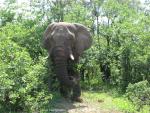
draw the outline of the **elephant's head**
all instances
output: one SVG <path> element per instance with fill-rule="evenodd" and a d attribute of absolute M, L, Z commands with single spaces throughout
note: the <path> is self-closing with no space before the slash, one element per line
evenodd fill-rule
<path fill-rule="evenodd" d="M 67 61 L 68 59 L 77 60 L 78 60 L 79 56 L 83 53 L 84 50 L 88 49 L 91 45 L 92 41 L 90 33 L 86 27 L 80 24 L 74 23 L 70 23 L 60 22 L 58 23 L 53 23 L 49 25 L 45 31 L 44 35 L 44 39 L 43 44 L 45 49 L 47 49 L 49 54 L 52 58 L 54 62 L 56 70 L 56 74 L 60 80 L 61 81 L 69 85 L 73 84 L 73 82 L 67 78 L 67 71 L 66 67 Z"/>

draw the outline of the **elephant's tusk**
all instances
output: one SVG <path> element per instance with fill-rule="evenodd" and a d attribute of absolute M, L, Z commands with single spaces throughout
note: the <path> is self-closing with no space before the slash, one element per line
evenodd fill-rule
<path fill-rule="evenodd" d="M 71 61 L 72 60 L 74 60 L 74 58 L 73 54 L 70 54 Z"/>

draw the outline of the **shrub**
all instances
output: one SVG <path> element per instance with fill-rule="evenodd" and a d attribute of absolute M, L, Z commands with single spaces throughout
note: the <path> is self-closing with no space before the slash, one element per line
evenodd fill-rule
<path fill-rule="evenodd" d="M 45 26 L 39 25 L 40 26 L 36 25 L 38 26 L 33 25 L 29 27 L 28 26 L 30 25 L 26 25 L 25 21 L 24 23 L 20 23 L 14 24 L 16 23 L 10 23 L 5 26 L 1 28 L 2 33 L 7 37 L 9 37 L 9 38 L 20 46 L 26 48 L 26 49 L 30 55 L 33 60 L 34 58 L 35 62 L 39 60 L 38 57 L 43 54 L 43 50 L 41 46 L 42 39 L 44 28 L 45 30 Z"/>
<path fill-rule="evenodd" d="M 0 12 L 0 17 L 1 23 L 0 21 L 0 26 L 5 26 L 7 24 L 5 23 L 12 22 L 14 20 L 15 14 L 15 13 L 10 10 L 12 9 L 7 9 L 9 8 L 5 9 L 1 9 Z"/>
<path fill-rule="evenodd" d="M 144 106 L 145 105 L 150 105 L 150 86 L 148 82 L 149 81 L 143 81 L 133 84 L 129 84 L 126 91 L 126 95 L 130 101 L 131 100 L 135 105 L 137 105 L 139 108 Z"/>
<path fill-rule="evenodd" d="M 37 64 L 33 65 L 33 61 L 30 56 L 28 52 L 23 48 L 17 45 L 17 44 L 6 38 L 1 38 L 0 41 L 0 90 L 0 104 L 1 108 L 0 108 L 2 112 L 7 111 L 24 111 L 22 110 L 29 111 L 33 111 L 41 107 L 46 104 L 51 97 L 50 93 L 49 95 L 48 93 L 48 89 L 44 83 L 43 80 L 46 74 L 45 61 L 42 57 L 41 59 Z"/>

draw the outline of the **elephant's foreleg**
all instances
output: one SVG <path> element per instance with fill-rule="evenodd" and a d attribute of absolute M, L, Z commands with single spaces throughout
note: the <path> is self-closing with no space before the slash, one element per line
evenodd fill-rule
<path fill-rule="evenodd" d="M 77 72 L 73 74 L 75 75 L 73 76 L 77 83 L 75 86 L 74 85 L 72 92 L 73 90 L 72 98 L 71 98 L 73 101 L 82 102 L 82 99 L 80 98 L 81 94 L 80 79 L 80 77 L 78 73 Z"/>
<path fill-rule="evenodd" d="M 75 84 L 73 88 L 72 86 L 72 97 L 71 98 L 73 101 L 82 102 L 82 99 L 80 99 L 81 93 L 80 81 L 80 77 L 77 69 L 77 64 L 73 62 L 70 62 L 68 66 L 68 74 L 70 78 L 74 79 L 75 82 L 76 80 L 76 86 Z"/>
<path fill-rule="evenodd" d="M 74 79 L 75 79 L 77 83 L 73 88 L 73 93 L 72 97 L 75 98 L 80 97 L 81 96 L 81 92 L 80 81 L 80 77 L 78 73 L 75 73 L 74 75 Z"/>
<path fill-rule="evenodd" d="M 61 96 L 63 96 L 65 98 L 69 98 L 70 96 L 71 89 L 70 88 L 65 86 L 66 85 L 61 84 L 60 87 L 60 92 Z"/>

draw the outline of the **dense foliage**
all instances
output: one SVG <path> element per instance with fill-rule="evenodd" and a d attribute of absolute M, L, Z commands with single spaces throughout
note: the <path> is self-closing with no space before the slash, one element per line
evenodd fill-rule
<path fill-rule="evenodd" d="M 48 92 L 48 87 L 44 82 L 45 77 L 47 72 L 46 65 L 46 61 L 45 59 L 41 57 L 39 61 L 35 63 L 32 59 L 26 48 L 24 48 L 18 45 L 18 44 L 11 40 L 13 37 L 10 37 L 6 34 L 1 32 L 0 47 L 0 90 L 0 103 L 5 110 L 18 111 L 22 110 L 29 111 L 35 109 L 37 109 L 46 104 L 51 97 L 52 97 Z M 19 33 L 20 32 L 16 30 L 16 34 Z M 11 28 L 11 25 L 7 25 L 7 27 L 10 26 Z M 1 29 L 2 31 L 6 28 L 2 29 L 4 28 Z M 8 31 L 11 29 L 7 29 Z"/>
<path fill-rule="evenodd" d="M 45 0 L 41 0 L 41 2 L 35 1 L 30 1 L 30 6 L 28 6 L 30 10 L 26 10 L 27 6 L 22 5 L 21 7 L 16 4 L 15 1 L 7 0 L 6 7 L 0 10 L 0 109 L 13 111 L 22 110 L 34 111 L 39 109 L 47 103 L 49 102 L 52 96 L 48 89 L 49 88 L 57 91 L 58 87 L 57 81 L 53 83 L 52 78 L 54 78 L 51 63 L 48 64 L 46 51 L 42 47 L 42 36 L 45 29 L 48 24 L 54 21 L 59 21 L 76 22 L 81 23 L 89 27 L 93 37 L 93 45 L 81 58 L 79 66 L 78 64 L 78 69 L 81 75 L 81 83 L 83 89 L 103 89 L 103 86 L 108 85 L 115 87 L 125 93 L 127 87 L 127 95 L 130 100 L 132 100 L 135 105 L 137 104 L 140 106 L 149 105 L 149 101 L 143 101 L 142 98 L 149 98 L 149 88 L 148 84 L 150 83 L 150 37 L 150 12 L 140 4 L 140 2 L 133 0 L 96 0 L 90 1 L 68 0 L 64 1 L 60 0 L 53 1 Z M 145 2 L 146 6 L 149 6 L 149 1 Z M 148 81 L 146 82 L 139 82 L 141 81 Z M 17 12 L 18 9 L 21 12 Z"/>
<path fill-rule="evenodd" d="M 128 88 L 127 86 L 127 91 L 126 96 L 131 100 L 132 100 L 133 103 L 138 105 L 139 108 L 143 107 L 143 105 L 150 105 L 150 86 L 148 82 L 149 81 L 143 81 L 133 84 L 129 84 Z"/>

